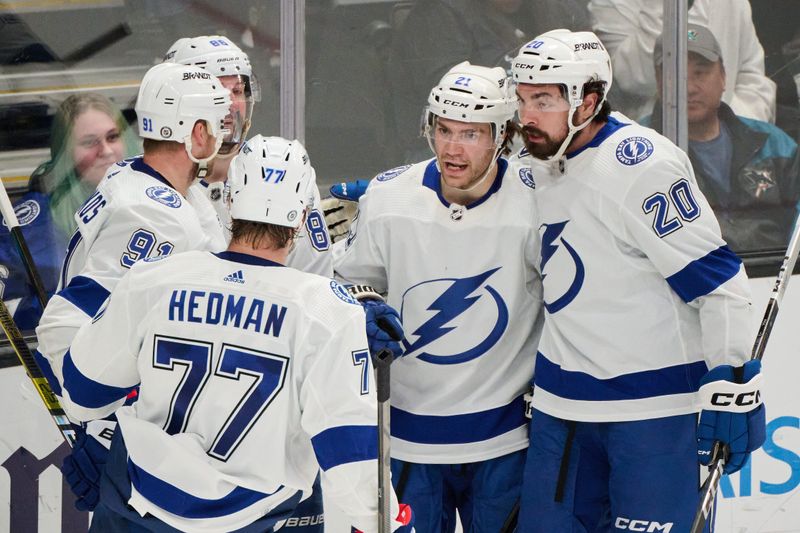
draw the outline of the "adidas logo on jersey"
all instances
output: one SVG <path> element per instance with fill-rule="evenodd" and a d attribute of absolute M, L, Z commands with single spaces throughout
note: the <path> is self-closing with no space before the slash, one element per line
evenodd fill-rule
<path fill-rule="evenodd" d="M 239 271 L 234 272 L 223 278 L 224 281 L 242 284 L 246 283 L 245 282 L 242 270 L 237 270 Z"/>

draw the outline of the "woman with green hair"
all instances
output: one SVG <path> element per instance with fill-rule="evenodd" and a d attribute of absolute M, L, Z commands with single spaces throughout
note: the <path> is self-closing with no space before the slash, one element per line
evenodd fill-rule
<path fill-rule="evenodd" d="M 77 227 L 74 218 L 76 212 L 93 192 L 109 167 L 119 160 L 140 152 L 138 140 L 119 111 L 105 96 L 95 93 L 78 93 L 70 96 L 61 103 L 54 118 L 50 142 L 50 159 L 38 167 L 31 175 L 28 192 L 15 206 L 22 230 L 49 295 L 55 291 L 68 240 Z M 0 295 L 12 308 L 20 329 L 33 329 L 38 321 L 41 311 L 7 228 L 2 226 L 0 233 Z"/>

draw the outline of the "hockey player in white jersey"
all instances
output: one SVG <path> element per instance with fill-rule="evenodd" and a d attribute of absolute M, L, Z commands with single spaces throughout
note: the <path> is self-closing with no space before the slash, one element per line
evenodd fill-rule
<path fill-rule="evenodd" d="M 543 278 L 545 322 L 536 362 L 531 430 L 518 530 L 524 532 L 642 530 L 688 532 L 699 501 L 698 459 L 707 464 L 715 438 L 731 447 L 725 472 L 735 472 L 764 440 L 764 409 L 759 400 L 735 413 L 708 401 L 715 393 L 748 394 L 759 399 L 759 361 L 747 362 L 750 343 L 749 291 L 741 261 L 722 240 L 718 223 L 697 184 L 687 155 L 665 138 L 619 114 L 610 116 L 605 97 L 612 85 L 611 59 L 594 33 L 553 30 L 524 45 L 511 64 L 519 98 L 519 116 L 528 153 L 551 166 L 550 177 L 537 181 L 537 223 L 543 244 L 539 264 Z M 702 410 L 697 429 L 698 405 Z"/>
<path fill-rule="evenodd" d="M 336 274 L 347 281 L 368 284 L 387 296 L 387 303 L 402 311 L 405 355 L 392 366 L 392 477 L 399 498 L 413 506 L 418 530 L 427 532 L 454 531 L 457 511 L 465 531 L 496 533 L 518 498 L 527 439 L 523 402 L 540 332 L 541 284 L 533 262 L 538 253 L 537 231 L 532 227 L 534 185 L 527 168 L 513 167 L 501 154 L 508 149 L 515 106 L 513 91 L 503 70 L 464 63 L 454 66 L 430 92 L 424 130 L 436 158 L 384 172 L 373 179 L 360 201 L 359 214 L 348 236 L 346 252 L 335 263 Z"/>
<path fill-rule="evenodd" d="M 324 489 L 347 514 L 354 530 L 370 533 L 378 530 L 376 398 L 362 306 L 340 285 L 330 279 L 283 266 L 307 211 L 305 188 L 312 172 L 308 157 L 300 142 L 258 136 L 251 138 L 231 168 L 232 242 L 222 253 L 197 251 L 137 263 L 114 289 L 105 308 L 78 332 L 64 363 L 64 405 L 71 417 L 88 421 L 116 411 L 119 425 L 103 476 L 101 502 L 91 531 L 147 530 L 152 531 L 268 531 L 281 526 L 313 482 L 320 464 Z M 410 510 L 394 502 L 394 530 L 409 531 Z M 136 404 L 121 408 L 128 390 L 138 385 L 140 393 Z M 274 172 L 265 179 L 264 168 Z"/>
<path fill-rule="evenodd" d="M 119 162 L 112 166 L 93 194 L 75 216 L 78 227 L 69 244 L 58 290 L 47 306 L 37 329 L 39 344 L 36 358 L 57 394 L 61 392 L 63 357 L 78 328 L 91 319 L 123 274 L 137 261 L 150 257 L 200 249 L 219 251 L 225 249 L 225 241 L 215 213 L 205 196 L 190 186 L 199 173 L 204 173 L 210 167 L 223 139 L 223 122 L 230 105 L 229 93 L 215 77 L 199 68 L 165 63 L 151 68 L 143 78 L 136 104 L 140 134 L 144 139 L 144 155 Z M 78 506 L 90 508 L 97 495 L 88 486 L 80 485 Z M 81 454 L 86 440 L 80 439 L 74 453 Z M 89 438 L 89 447 L 101 454 L 94 439 Z M 72 465 L 67 465 L 67 476 L 73 475 Z"/>
<path fill-rule="evenodd" d="M 164 60 L 181 64 L 198 66 L 217 76 L 231 93 L 232 103 L 231 112 L 225 119 L 226 128 L 229 132 L 224 141 L 213 170 L 194 186 L 205 191 L 219 215 L 226 237 L 230 238 L 230 215 L 224 200 L 225 194 L 224 186 L 231 158 L 236 155 L 245 140 L 251 124 L 252 113 L 256 102 L 260 101 L 260 90 L 257 77 L 253 71 L 248 55 L 225 36 L 214 35 L 178 39 L 166 53 Z M 320 195 L 316 182 L 316 176 L 312 174 L 307 193 L 311 202 L 311 208 L 305 224 L 288 259 L 288 265 L 304 271 L 332 277 L 333 273 L 330 236 L 321 211 Z"/>

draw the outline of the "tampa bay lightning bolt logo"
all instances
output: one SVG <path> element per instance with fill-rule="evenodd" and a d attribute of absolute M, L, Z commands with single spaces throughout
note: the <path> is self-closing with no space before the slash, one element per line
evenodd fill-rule
<path fill-rule="evenodd" d="M 644 161 L 650 157 L 654 150 L 652 142 L 646 138 L 637 136 L 627 138 L 620 142 L 616 149 L 616 156 L 619 162 L 625 165 L 630 166 L 635 165 Z"/>
<path fill-rule="evenodd" d="M 519 176 L 522 182 L 531 189 L 535 189 L 535 183 L 532 169 L 528 167 L 524 167 L 519 170 Z"/>
<path fill-rule="evenodd" d="M 349 293 L 347 289 L 337 282 L 335 281 L 331 281 L 330 286 L 334 294 L 341 300 L 347 303 L 359 305 L 358 301 Z"/>
<path fill-rule="evenodd" d="M 496 289 L 485 282 L 501 268 L 497 267 L 472 277 L 464 278 L 443 278 L 423 282 L 409 288 L 403 295 L 401 311 L 402 322 L 407 333 L 403 342 L 406 355 L 433 364 L 457 364 L 467 362 L 481 356 L 491 349 L 500 339 L 508 326 L 509 316 L 507 305 Z"/>
<path fill-rule="evenodd" d="M 406 170 L 412 166 L 410 165 L 406 165 L 398 167 L 382 172 L 381 174 L 377 175 L 375 179 L 382 182 L 387 181 L 401 174 Z"/>
<path fill-rule="evenodd" d="M 33 222 L 39 215 L 41 211 L 39 203 L 34 200 L 26 200 L 15 207 L 14 211 L 20 226 L 24 226 Z M 7 225 L 5 221 L 3 221 L 3 226 Z"/>
<path fill-rule="evenodd" d="M 179 208 L 182 202 L 178 194 L 174 191 L 167 187 L 161 186 L 154 186 L 149 188 L 145 191 L 147 196 L 157 202 L 172 208 Z"/>
<path fill-rule="evenodd" d="M 542 247 L 540 269 L 545 290 L 545 296 L 544 307 L 549 313 L 553 314 L 559 311 L 571 303 L 580 291 L 585 277 L 585 267 L 578 253 L 561 235 L 568 221 L 551 224 L 543 224 L 539 229 L 544 228 L 542 239 Z M 547 264 L 562 247 L 567 253 L 574 265 L 574 276 L 568 287 L 562 294 L 550 302 L 547 301 L 549 284 L 544 281 L 548 275 L 545 270 Z M 567 271 L 559 264 L 559 272 Z M 564 289 L 560 287 L 559 291 Z"/>

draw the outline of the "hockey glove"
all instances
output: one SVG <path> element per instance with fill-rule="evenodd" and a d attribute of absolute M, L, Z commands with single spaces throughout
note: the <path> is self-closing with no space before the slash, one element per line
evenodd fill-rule
<path fill-rule="evenodd" d="M 92 433 L 97 433 L 97 436 L 89 433 L 81 426 L 72 426 L 76 429 L 77 438 L 71 454 L 65 457 L 61 469 L 62 474 L 70 486 L 76 497 L 75 506 L 79 511 L 93 511 L 99 502 L 100 494 L 100 481 L 109 451 L 110 441 L 116 426 L 116 422 L 103 421 L 89 422 L 93 424 Z"/>
<path fill-rule="evenodd" d="M 373 356 L 377 355 L 382 350 L 387 349 L 391 351 L 394 358 L 402 357 L 403 349 L 400 342 L 404 337 L 404 333 L 398 312 L 386 303 L 381 295 L 371 287 L 364 285 L 348 286 L 348 290 L 361 304 L 366 314 L 366 330 L 370 351 Z"/>
<path fill-rule="evenodd" d="M 710 370 L 701 380 L 700 395 L 702 409 L 697 433 L 699 462 L 704 465 L 710 464 L 714 442 L 718 440 L 728 446 L 729 453 L 724 466 L 724 473 L 731 474 L 743 467 L 751 452 L 759 448 L 765 442 L 765 409 L 761 397 L 761 361 L 752 359 L 740 367 L 721 365 Z"/>
<path fill-rule="evenodd" d="M 332 197 L 321 199 L 321 207 L 323 211 L 326 223 L 332 242 L 337 242 L 347 237 L 354 217 L 357 211 L 357 203 L 349 201 L 342 201 Z"/>
<path fill-rule="evenodd" d="M 352 202 L 358 202 L 360 198 L 366 191 L 369 184 L 369 180 L 355 180 L 357 181 L 339 183 L 331 186 L 330 191 L 331 195 L 335 198 Z"/>

